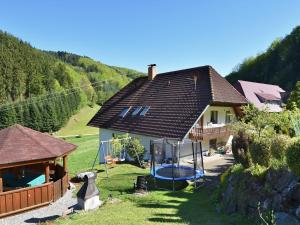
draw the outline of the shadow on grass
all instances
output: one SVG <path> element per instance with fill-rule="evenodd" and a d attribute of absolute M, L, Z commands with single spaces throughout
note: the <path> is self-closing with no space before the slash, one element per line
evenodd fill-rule
<path fill-rule="evenodd" d="M 207 169 L 207 175 L 202 183 L 202 186 L 198 189 L 194 191 L 192 187 L 186 190 L 176 191 L 166 191 L 163 195 L 167 197 L 164 203 L 164 200 L 156 202 L 148 202 L 138 203 L 139 207 L 155 209 L 155 208 L 162 209 L 175 209 L 168 213 L 161 212 L 152 214 L 152 216 L 147 221 L 161 223 L 186 223 L 192 225 L 253 225 L 256 223 L 238 215 L 226 215 L 216 211 L 216 204 L 214 201 L 214 196 L 220 179 L 219 175 L 227 169 L 232 162 L 232 159 L 225 159 L 222 164 L 213 166 Z"/>

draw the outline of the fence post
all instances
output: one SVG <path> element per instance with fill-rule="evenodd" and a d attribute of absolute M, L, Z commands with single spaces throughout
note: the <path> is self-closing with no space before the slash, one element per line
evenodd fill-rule
<path fill-rule="evenodd" d="M 0 193 L 3 192 L 3 186 L 2 177 L 0 177 Z"/>

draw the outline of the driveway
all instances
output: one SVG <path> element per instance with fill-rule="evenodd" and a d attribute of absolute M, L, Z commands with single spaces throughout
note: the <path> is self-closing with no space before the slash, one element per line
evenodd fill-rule
<path fill-rule="evenodd" d="M 214 185 L 218 183 L 219 181 L 219 177 L 228 167 L 234 163 L 234 159 L 232 155 L 233 154 L 228 154 L 224 155 L 215 155 L 211 157 L 205 157 L 204 160 L 204 168 L 205 172 L 206 182 L 208 185 Z"/>

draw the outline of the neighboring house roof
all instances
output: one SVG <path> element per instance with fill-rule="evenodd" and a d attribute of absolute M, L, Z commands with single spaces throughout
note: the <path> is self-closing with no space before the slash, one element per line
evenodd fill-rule
<path fill-rule="evenodd" d="M 134 80 L 106 102 L 88 124 L 90 126 L 138 134 L 155 137 L 163 137 L 183 139 L 188 132 L 208 105 L 237 105 L 246 104 L 247 100 L 229 83 L 222 77 L 210 66 L 205 66 L 188 69 L 158 74 L 157 74 L 153 80 L 148 80 L 148 77 L 141 77 Z M 130 111 L 124 118 L 120 118 L 118 115 L 125 106 L 150 106 L 149 112 L 144 116 L 132 116 Z M 197 78 L 196 85 L 194 80 L 195 76 Z"/>
<path fill-rule="evenodd" d="M 260 83 L 238 80 L 236 84 L 234 85 L 236 89 L 246 97 L 248 101 L 254 104 L 257 108 L 262 109 L 266 109 L 271 112 L 278 112 L 282 111 L 282 107 L 281 107 L 280 103 L 276 104 L 274 102 L 272 103 L 265 103 L 265 101 L 281 101 L 282 99 L 283 93 L 285 93 L 285 91 L 277 85 L 275 85 Z"/>
<path fill-rule="evenodd" d="M 74 150 L 77 146 L 66 142 L 60 139 L 54 137 L 48 134 L 39 132 L 22 126 L 17 124 L 16 125 L 0 130 L 0 165 L 5 164 L 11 164 L 25 162 L 40 160 L 49 159 L 53 159 L 64 155 Z"/>

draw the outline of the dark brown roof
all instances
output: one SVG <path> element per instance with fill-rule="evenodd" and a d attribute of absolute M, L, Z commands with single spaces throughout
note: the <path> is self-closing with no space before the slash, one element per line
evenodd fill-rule
<path fill-rule="evenodd" d="M 105 103 L 99 111 L 87 125 L 131 133 L 147 135 L 147 136 L 177 138 L 182 139 L 193 125 L 206 107 L 211 104 L 236 105 L 246 104 L 247 100 L 210 66 L 203 66 L 189 69 L 170 72 L 159 74 L 150 82 L 147 77 L 141 77 L 134 80 Z M 132 109 L 125 118 L 120 118 L 118 115 L 125 106 L 150 106 L 150 110 L 144 117 L 140 116 L 131 116 Z M 194 76 L 197 76 L 196 89 L 195 88 Z"/>
<path fill-rule="evenodd" d="M 15 125 L 10 127 L 0 130 L 0 165 L 5 164 L 9 164 L 25 162 L 47 159 L 53 159 L 64 155 L 75 149 L 77 146 L 66 142 L 57 138 L 55 138 L 48 134 L 39 132 L 19 125 Z"/>

